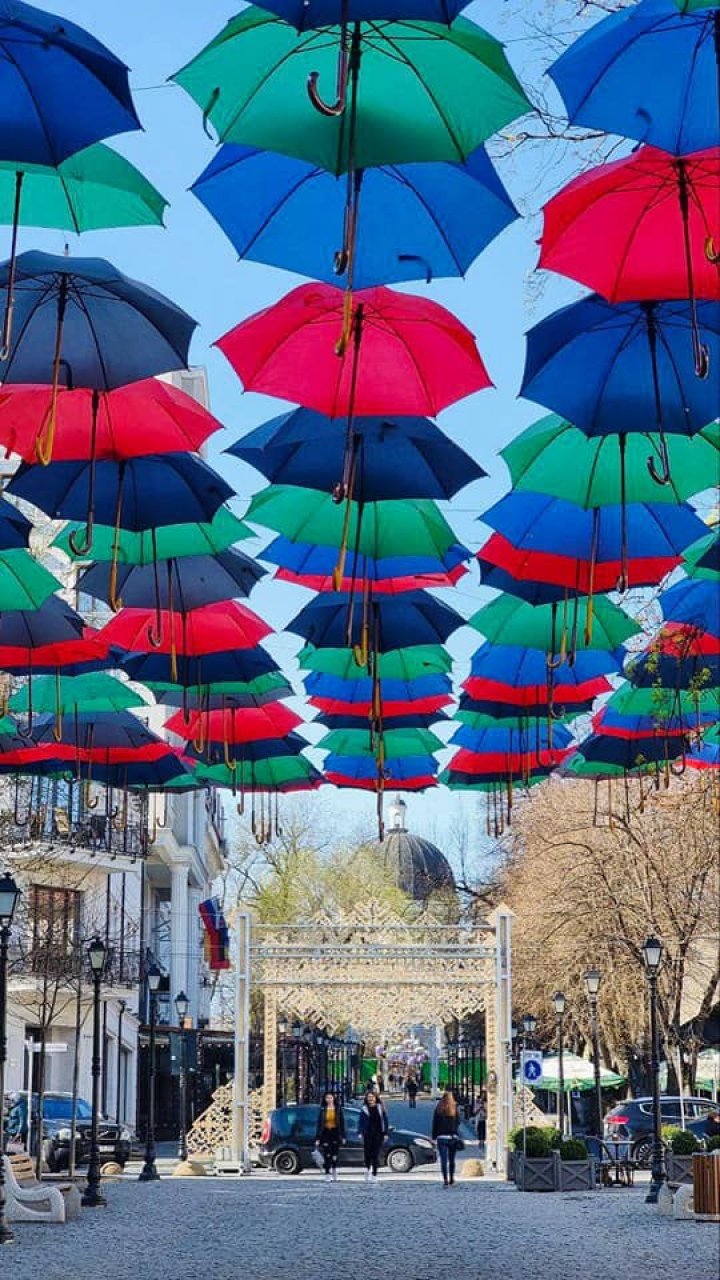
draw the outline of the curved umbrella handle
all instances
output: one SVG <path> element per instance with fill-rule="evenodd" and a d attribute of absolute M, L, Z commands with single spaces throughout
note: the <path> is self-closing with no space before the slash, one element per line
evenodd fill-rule
<path fill-rule="evenodd" d="M 307 91 L 310 101 L 315 109 L 321 114 L 327 117 L 336 118 L 344 114 L 347 104 L 348 63 L 349 62 L 347 49 L 343 47 L 338 56 L 338 63 L 336 83 L 336 100 L 332 103 L 328 103 L 323 100 L 318 89 L 319 72 L 313 71 L 308 75 L 307 84 Z"/>
<path fill-rule="evenodd" d="M 163 640 L 162 625 L 156 633 L 153 622 L 150 622 L 147 627 L 147 639 L 153 649 L 158 649 L 162 646 Z"/>
<path fill-rule="evenodd" d="M 715 251 L 714 237 L 710 234 L 705 241 L 704 250 L 707 261 L 714 265 L 720 264 L 720 251 Z"/>
<path fill-rule="evenodd" d="M 698 340 L 694 354 L 694 364 L 696 377 L 701 380 L 706 380 L 709 375 L 710 367 L 710 350 L 708 345 Z"/>
<path fill-rule="evenodd" d="M 83 558 L 88 555 L 92 547 L 94 532 L 94 513 L 89 510 L 87 514 L 87 519 L 82 537 L 80 530 L 75 530 L 70 533 L 68 539 L 70 548 L 74 556 L 78 558 Z"/>
<path fill-rule="evenodd" d="M 665 486 L 670 483 L 671 478 L 670 463 L 666 439 L 662 434 L 660 441 L 660 458 L 661 472 L 656 467 L 654 457 L 648 457 L 647 462 L 647 468 L 649 473 L 654 481 L 661 486 Z"/>

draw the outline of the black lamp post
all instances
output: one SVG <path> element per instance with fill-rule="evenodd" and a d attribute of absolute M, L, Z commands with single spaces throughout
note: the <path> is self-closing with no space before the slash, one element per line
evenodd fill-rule
<path fill-rule="evenodd" d="M 93 1043 L 91 1068 L 92 1084 L 92 1110 L 91 1133 L 89 1159 L 86 1188 L 82 1196 L 82 1204 L 86 1207 L 105 1207 L 107 1203 L 100 1190 L 101 1179 L 100 1160 L 98 1137 L 100 1102 L 101 1058 L 101 1046 L 100 1042 L 101 1030 L 100 1007 L 101 984 L 106 962 L 106 948 L 103 939 L 96 935 L 88 946 L 88 953 L 93 983 Z"/>
<path fill-rule="evenodd" d="M 277 1027 L 278 1031 L 278 1092 L 280 1105 L 284 1106 L 286 1103 L 286 1084 L 285 1065 L 286 1039 L 288 1028 L 288 1021 L 285 1015 L 281 1014 L 278 1019 Z"/>
<path fill-rule="evenodd" d="M 147 980 L 149 995 L 149 1026 L 150 1030 L 148 1052 L 148 1100 L 144 1164 L 138 1180 L 148 1182 L 160 1178 L 156 1166 L 155 1125 L 156 1065 L 155 1036 L 157 1009 L 157 995 L 161 980 L 161 972 L 155 964 L 148 969 Z"/>
<path fill-rule="evenodd" d="M 558 1048 L 558 1126 L 563 1137 L 565 1136 L 565 1106 L 564 1083 L 564 1017 L 566 1006 L 566 998 L 563 992 L 557 991 L 552 998 L 557 1020 Z"/>
<path fill-rule="evenodd" d="M 293 1024 L 292 1031 L 295 1047 L 295 1101 L 296 1105 L 300 1105 L 300 1064 L 301 1044 L 303 1029 L 300 1021 L 296 1020 Z"/>
<path fill-rule="evenodd" d="M 7 1223 L 5 1203 L 4 1156 L 4 1080 L 7 1057 L 7 974 L 10 931 L 16 907 L 20 897 L 20 890 L 10 874 L 0 875 L 0 1245 L 13 1242 L 14 1236 Z"/>
<path fill-rule="evenodd" d="M 649 991 L 653 1120 L 653 1133 L 651 1167 L 651 1185 L 646 1199 L 646 1203 L 657 1203 L 659 1192 L 666 1177 L 665 1159 L 661 1133 L 660 1082 L 659 1042 L 657 1018 L 657 979 L 663 951 L 662 943 L 656 937 L 649 937 L 643 945 L 642 950 Z"/>
<path fill-rule="evenodd" d="M 601 1069 L 599 1055 L 598 1018 L 597 1020 L 598 997 L 601 981 L 601 972 L 596 968 L 590 968 L 583 976 L 590 1009 L 591 1037 L 593 1054 L 594 1074 L 595 1109 L 595 1127 L 597 1136 L 602 1139 L 603 1133 L 603 1110 L 601 1076 Z"/>
<path fill-rule="evenodd" d="M 187 1085 L 186 1052 L 185 1021 L 189 1007 L 189 999 L 182 990 L 175 998 L 175 1005 L 177 1013 L 179 1032 L 180 1058 L 180 1074 L 179 1078 L 180 1090 L 180 1125 L 178 1141 L 178 1159 L 183 1162 L 187 1161 L 188 1155 L 186 1130 L 187 1108 Z"/>

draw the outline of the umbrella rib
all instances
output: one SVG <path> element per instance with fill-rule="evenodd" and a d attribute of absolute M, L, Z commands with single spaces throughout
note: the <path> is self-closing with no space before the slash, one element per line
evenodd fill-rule
<path fill-rule="evenodd" d="M 457 269 L 460 276 L 464 278 L 466 269 L 461 263 L 444 228 L 436 217 L 424 195 L 400 172 L 398 166 L 393 165 L 384 167 L 382 171 L 388 172 L 395 181 L 409 189 L 425 210 L 430 220 L 435 227 L 447 249 L 449 254 Z"/>
<path fill-rule="evenodd" d="M 2 44 L 5 55 L 23 82 L 34 107 L 36 114 L 46 141 L 48 151 L 56 162 L 56 153 L 39 102 L 33 89 L 29 82 L 24 70 L 18 61 L 13 55 L 9 47 L 10 42 L 4 37 Z"/>
<path fill-rule="evenodd" d="M 69 186 L 66 182 L 62 167 L 58 164 L 57 171 L 59 181 L 64 193 L 75 233 L 81 235 L 81 228 L 75 212 L 75 208 L 71 198 Z"/>
<path fill-rule="evenodd" d="M 419 70 L 406 55 L 402 49 L 398 47 L 393 39 L 383 33 L 383 38 L 393 51 L 395 58 L 406 66 L 416 79 L 429 99 L 445 127 L 448 135 L 461 161 L 466 158 L 461 145 L 439 101 L 427 83 L 423 82 Z"/>
<path fill-rule="evenodd" d="M 85 317 L 95 349 L 105 384 L 105 389 L 109 389 L 107 372 L 105 362 L 97 336 L 94 323 L 81 290 L 74 287 L 73 278 L 69 276 L 68 283 L 76 304 Z M 102 290 L 97 296 L 102 300 L 105 295 Z"/>

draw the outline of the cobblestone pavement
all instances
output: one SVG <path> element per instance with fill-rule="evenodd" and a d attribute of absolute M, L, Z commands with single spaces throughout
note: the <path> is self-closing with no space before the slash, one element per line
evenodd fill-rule
<path fill-rule="evenodd" d="M 13 1280 L 169 1280 L 387 1280 L 644 1280 L 718 1280 L 718 1226 L 670 1220 L 644 1203 L 644 1188 L 565 1195 L 522 1194 L 501 1181 L 477 1180 L 444 1191 L 436 1174 L 380 1175 L 377 1186 L 368 1188 L 354 1171 L 342 1173 L 337 1184 L 328 1185 L 314 1172 L 289 1179 L 261 1173 L 245 1179 L 165 1179 L 152 1185 L 126 1179 L 107 1186 L 108 1208 L 84 1211 L 80 1222 L 57 1226 L 15 1224 L 16 1242 L 0 1252 L 0 1276 Z"/>

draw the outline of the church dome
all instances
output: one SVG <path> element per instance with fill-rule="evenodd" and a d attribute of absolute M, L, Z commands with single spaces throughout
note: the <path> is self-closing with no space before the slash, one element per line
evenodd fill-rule
<path fill-rule="evenodd" d="M 377 846 L 384 860 L 386 869 L 392 876 L 398 888 L 417 901 L 423 901 L 439 890 L 455 891 L 455 879 L 449 863 L 444 854 L 431 842 L 408 831 L 406 824 L 407 805 L 399 795 L 388 809 L 388 825 L 384 841 Z"/>

